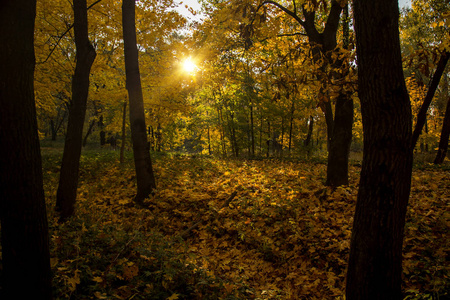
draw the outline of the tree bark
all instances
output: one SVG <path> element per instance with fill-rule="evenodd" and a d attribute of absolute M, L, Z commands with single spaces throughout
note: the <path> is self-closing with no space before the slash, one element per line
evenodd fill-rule
<path fill-rule="evenodd" d="M 304 141 L 304 146 L 307 147 L 308 147 L 311 141 L 313 131 L 314 121 L 314 117 L 312 116 L 310 116 L 310 118 L 308 126 L 308 132 L 305 140 Z"/>
<path fill-rule="evenodd" d="M 92 120 L 89 125 L 88 129 L 83 139 L 82 146 L 85 147 L 87 143 L 87 140 L 90 135 L 92 132 L 93 128 L 95 124 L 95 120 Z"/>
<path fill-rule="evenodd" d="M 438 150 L 436 157 L 434 161 L 434 164 L 442 164 L 445 158 L 447 153 L 449 140 L 450 132 L 450 99 L 449 99 L 446 106 L 446 110 L 443 123 Z"/>
<path fill-rule="evenodd" d="M 295 103 L 293 99 L 291 109 L 290 121 L 289 130 L 289 136 L 288 149 L 290 155 L 292 142 L 293 127 L 294 119 L 295 107 Z"/>
<path fill-rule="evenodd" d="M 122 128 L 121 142 L 120 155 L 120 162 L 121 164 L 124 163 L 124 153 L 126 141 L 125 142 L 126 136 L 126 114 L 127 108 L 126 110 L 127 105 L 127 101 L 124 101 L 123 107 L 123 111 Z"/>
<path fill-rule="evenodd" d="M 352 137 L 353 111 L 353 102 L 350 98 L 351 96 L 340 94 L 337 99 L 335 107 L 335 116 L 333 130 L 330 141 L 330 147 L 328 155 L 327 174 L 327 178 L 326 185 L 334 187 L 344 185 L 348 185 L 348 162 Z"/>
<path fill-rule="evenodd" d="M 35 106 L 33 81 L 35 61 L 34 50 L 34 25 L 36 10 L 36 1 L 7 0 L 0 3 L 0 64 L 0 144 L 3 150 L 0 160 L 0 208 L 2 255 L 2 273 L 0 295 L 0 299 L 35 299 L 38 295 L 40 299 L 52 299 L 48 228 L 43 183 L 41 159 Z"/>
<path fill-rule="evenodd" d="M 253 107 L 254 106 L 250 105 L 250 118 L 251 124 L 250 122 L 251 138 L 251 156 L 254 157 L 255 155 L 255 142 L 254 125 Z"/>
<path fill-rule="evenodd" d="M 60 215 L 61 223 L 74 214 L 74 210 L 77 190 L 80 154 L 81 156 L 83 127 L 85 118 L 87 101 L 89 88 L 89 78 L 91 67 L 96 57 L 96 53 L 88 38 L 88 30 L 87 9 L 86 0 L 73 0 L 74 20 L 74 30 L 76 49 L 76 65 L 74 74 L 72 80 L 72 100 L 69 111 L 69 115 L 67 131 L 65 142 L 55 209 Z"/>
<path fill-rule="evenodd" d="M 100 130 L 99 134 L 100 140 L 100 145 L 103 146 L 106 144 L 106 134 L 104 130 L 103 114 L 102 116 L 101 114 L 99 118 L 98 125 Z"/>
<path fill-rule="evenodd" d="M 410 102 L 403 75 L 398 26 L 398 2 L 394 0 L 354 0 L 354 13 L 357 48 L 359 91 L 364 132 L 364 150 L 360 182 L 352 233 L 346 288 L 346 299 L 377 300 L 401 299 L 401 273 L 402 247 L 406 210 L 410 191 L 413 153 L 410 146 L 412 133 Z"/>
<path fill-rule="evenodd" d="M 123 32 L 125 61 L 126 75 L 126 87 L 128 91 L 129 99 L 130 120 L 134 159 L 137 182 L 137 193 L 134 200 L 138 203 L 142 203 L 144 199 L 150 195 L 156 187 L 156 184 L 153 172 L 152 165 L 146 133 L 145 117 L 142 90 L 140 76 L 136 36 L 135 17 L 135 0 L 123 0 L 122 5 L 122 10 Z"/>
<path fill-rule="evenodd" d="M 428 87 L 427 93 L 420 109 L 417 116 L 417 121 L 414 130 L 411 143 L 411 147 L 414 149 L 417 143 L 419 137 L 426 122 L 426 118 L 428 109 L 431 103 L 447 63 L 450 57 L 450 52 L 444 52 L 441 56 L 437 66 L 436 70 Z"/>

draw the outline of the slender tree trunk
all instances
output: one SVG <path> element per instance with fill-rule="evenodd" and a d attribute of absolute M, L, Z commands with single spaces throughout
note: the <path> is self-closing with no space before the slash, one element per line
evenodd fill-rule
<path fill-rule="evenodd" d="M 135 199 L 136 202 L 140 203 L 151 194 L 156 187 L 156 184 L 153 172 L 151 159 L 147 140 L 143 99 L 138 58 L 138 53 L 136 37 L 135 16 L 135 0 L 123 0 L 122 5 L 123 34 L 125 59 L 126 77 L 126 86 L 128 91 L 129 99 L 130 120 L 133 148 L 135 166 L 137 182 L 137 193 Z"/>
<path fill-rule="evenodd" d="M 293 123 L 294 119 L 295 105 L 294 101 L 292 101 L 291 114 L 290 120 L 289 135 L 289 147 L 288 149 L 290 154 L 291 150 L 292 137 L 293 131 Z"/>
<path fill-rule="evenodd" d="M 95 124 L 95 120 L 92 120 L 84 137 L 82 144 L 83 147 L 85 147 L 87 143 L 87 140 L 89 136 L 92 132 L 92 130 Z"/>
<path fill-rule="evenodd" d="M 284 113 L 281 117 L 281 133 L 280 142 L 279 144 L 277 140 L 274 140 L 274 142 L 277 142 L 277 145 L 279 153 L 279 158 L 282 158 L 283 156 L 283 147 L 284 141 L 285 125 L 284 127 L 285 121 L 285 117 Z"/>
<path fill-rule="evenodd" d="M 310 116 L 310 120 L 309 120 L 307 136 L 303 143 L 305 147 L 308 147 L 311 141 L 312 135 L 313 134 L 314 118 L 313 116 Z"/>
<path fill-rule="evenodd" d="M 210 128 L 208 125 L 207 129 L 207 133 L 208 145 L 208 151 L 209 155 L 212 155 L 211 144 L 210 132 Z"/>
<path fill-rule="evenodd" d="M 61 113 L 61 106 L 60 108 L 59 106 L 56 120 L 56 125 L 55 122 L 52 118 L 51 123 L 51 137 L 52 141 L 55 141 L 57 137 L 57 134 L 61 127 L 65 119 L 67 112 L 64 108 L 64 111 Z M 62 114 L 61 118 L 60 116 Z"/>
<path fill-rule="evenodd" d="M 51 135 L 51 139 L 52 141 L 56 141 L 57 133 L 56 127 L 55 123 L 53 119 L 51 119 L 50 122 Z"/>
<path fill-rule="evenodd" d="M 162 129 L 160 124 L 158 123 L 156 134 L 156 150 L 157 152 L 161 152 L 162 150 Z"/>
<path fill-rule="evenodd" d="M 225 140 L 226 132 L 224 123 L 222 110 L 218 108 L 219 118 L 220 126 L 221 130 L 222 148 L 222 153 L 224 157 L 227 155 L 227 152 Z"/>
<path fill-rule="evenodd" d="M 267 155 L 265 156 L 269 157 L 270 155 L 270 148 L 271 134 L 270 121 L 266 122 L 268 123 L 268 132 L 267 147 Z"/>
<path fill-rule="evenodd" d="M 253 106 L 250 106 L 251 128 L 251 150 L 252 150 L 251 154 L 254 158 L 255 154 L 255 142 L 254 125 L 253 110 Z"/>
<path fill-rule="evenodd" d="M 239 155 L 239 150 L 237 142 L 235 126 L 234 121 L 234 117 L 233 113 L 230 113 L 230 123 L 229 121 L 230 127 L 231 139 L 233 147 L 233 153 L 235 157 L 238 157 Z"/>
<path fill-rule="evenodd" d="M 406 212 L 411 185 L 412 157 L 411 139 L 412 135 L 410 99 L 407 92 L 403 74 L 398 25 L 399 10 L 397 0 L 353 0 L 358 64 L 359 94 L 364 132 L 364 150 L 360 182 L 352 233 L 346 288 L 346 300 L 353 300 L 397 300 L 401 299 L 402 247 Z"/>
<path fill-rule="evenodd" d="M 48 228 L 43 183 L 41 159 L 37 126 L 33 81 L 35 61 L 34 52 L 34 25 L 36 9 L 36 1 L 9 0 L 0 2 L 0 68 L 0 140 L 3 150 L 0 160 L 0 204 L 2 263 L 2 273 L 0 295 L 0 299 L 36 299 L 52 299 Z"/>
<path fill-rule="evenodd" d="M 417 116 L 417 121 L 414 130 L 411 143 L 411 147 L 414 149 L 417 143 L 417 141 L 421 133 L 426 121 L 427 112 L 429 107 L 431 103 L 447 63 L 450 57 L 450 52 L 444 52 L 441 56 L 437 66 L 436 70 L 428 87 L 427 93 L 420 109 Z"/>
<path fill-rule="evenodd" d="M 126 140 L 126 121 L 127 101 L 124 101 L 123 108 L 122 130 L 121 146 L 120 151 L 120 162 L 121 164 L 124 163 L 124 155 Z"/>
<path fill-rule="evenodd" d="M 438 151 L 436 157 L 434 161 L 434 164 L 442 164 L 445 158 L 447 153 L 449 140 L 450 132 L 450 99 L 448 99 L 443 123 L 442 128 L 439 145 Z"/>
<path fill-rule="evenodd" d="M 99 118 L 98 125 L 100 130 L 99 134 L 100 140 L 100 145 L 103 146 L 106 144 L 106 134 L 104 130 L 103 114 L 102 116 L 101 114 Z"/>
<path fill-rule="evenodd" d="M 60 221 L 64 221 L 68 218 L 73 215 L 77 191 L 80 155 L 81 155 L 83 128 L 85 117 L 89 86 L 89 78 L 91 67 L 96 57 L 96 53 L 88 38 L 88 30 L 87 9 L 86 0 L 73 0 L 74 20 L 74 27 L 76 50 L 76 65 L 74 74 L 72 80 L 72 101 L 69 112 L 69 117 L 61 168 L 55 209 L 60 213 Z"/>

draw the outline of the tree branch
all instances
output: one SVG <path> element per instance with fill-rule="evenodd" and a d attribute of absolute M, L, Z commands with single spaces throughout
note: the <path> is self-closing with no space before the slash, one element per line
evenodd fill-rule
<path fill-rule="evenodd" d="M 441 56 L 436 68 L 436 70 L 430 82 L 426 96 L 417 116 L 417 120 L 415 128 L 412 136 L 411 147 L 413 150 L 416 145 L 425 123 L 428 109 L 431 103 L 447 63 L 450 57 L 450 52 L 445 51 Z"/>
<path fill-rule="evenodd" d="M 284 12 L 293 18 L 301 25 L 304 27 L 305 26 L 305 22 L 297 15 L 294 5 L 294 11 L 292 11 L 280 4 L 274 1 L 270 0 L 266 0 L 262 2 L 260 6 L 261 7 L 267 4 L 271 4 L 277 7 Z"/>
<path fill-rule="evenodd" d="M 330 36 L 336 36 L 336 33 L 338 29 L 339 25 L 340 16 L 342 9 L 341 5 L 334 0 L 333 0 L 331 6 L 330 12 L 324 29 L 323 34 L 325 37 Z"/>
<path fill-rule="evenodd" d="M 44 61 L 38 62 L 35 63 L 37 64 L 41 64 L 46 63 L 53 53 L 58 46 L 63 37 L 74 27 L 74 24 L 71 24 L 62 35 L 58 37 L 58 39 L 56 43 Z M 97 0 L 87 7 L 87 11 L 88 10 L 103 0 Z"/>

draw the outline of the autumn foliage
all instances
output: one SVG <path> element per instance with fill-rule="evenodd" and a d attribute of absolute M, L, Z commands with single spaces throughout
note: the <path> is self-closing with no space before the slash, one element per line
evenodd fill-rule
<path fill-rule="evenodd" d="M 138 207 L 131 200 L 136 188 L 130 153 L 125 165 L 119 165 L 116 152 L 105 150 L 87 150 L 82 157 L 76 216 L 65 224 L 57 225 L 57 216 L 50 210 L 51 257 L 56 299 L 221 299 L 343 299 L 352 220 L 355 206 L 360 165 L 356 160 L 350 168 L 350 185 L 332 190 L 324 186 L 325 166 L 321 161 L 241 160 L 219 160 L 210 158 L 179 155 L 157 157 L 154 168 L 158 179 L 158 190 L 154 196 L 146 201 L 147 208 Z M 448 180 L 448 167 L 438 168 L 427 165 L 419 165 L 414 169 L 412 193 L 408 210 L 404 251 L 404 292 L 408 299 L 424 299 L 447 295 L 449 289 L 448 278 L 450 270 L 446 261 L 450 245 L 446 237 L 448 230 L 448 198 L 450 187 Z M 48 205 L 54 204 L 60 156 L 53 150 L 44 150 L 44 179 Z M 227 207 L 222 206 L 233 192 L 237 193 Z M 187 233 L 186 229 L 200 223 Z"/>

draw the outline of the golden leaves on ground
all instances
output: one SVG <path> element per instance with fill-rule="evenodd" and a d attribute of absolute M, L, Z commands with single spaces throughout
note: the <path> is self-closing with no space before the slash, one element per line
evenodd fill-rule
<path fill-rule="evenodd" d="M 132 166 L 117 167 L 114 162 L 105 163 L 95 174 L 85 172 L 80 182 L 77 220 L 70 225 L 52 225 L 53 260 L 57 279 L 63 278 L 69 292 L 82 294 L 84 290 L 94 291 L 98 299 L 108 298 L 125 299 L 138 293 L 144 299 L 337 299 L 343 298 L 352 222 L 357 193 L 358 167 L 350 167 L 351 186 L 332 190 L 323 186 L 326 170 L 323 164 L 268 160 L 259 161 L 196 159 L 185 157 L 164 157 L 156 160 L 154 168 L 158 179 L 158 190 L 152 198 L 147 200 L 148 209 L 137 208 L 130 201 L 135 190 Z M 405 234 L 404 287 L 408 295 L 442 293 L 448 289 L 449 268 L 446 259 L 450 245 L 446 235 L 449 225 L 448 205 L 450 188 L 445 171 L 430 169 L 425 171 L 415 171 Z M 197 223 L 183 241 L 179 234 Z M 227 206 L 223 207 L 233 190 L 238 194 Z M 191 286 L 190 292 L 181 286 Z"/>

